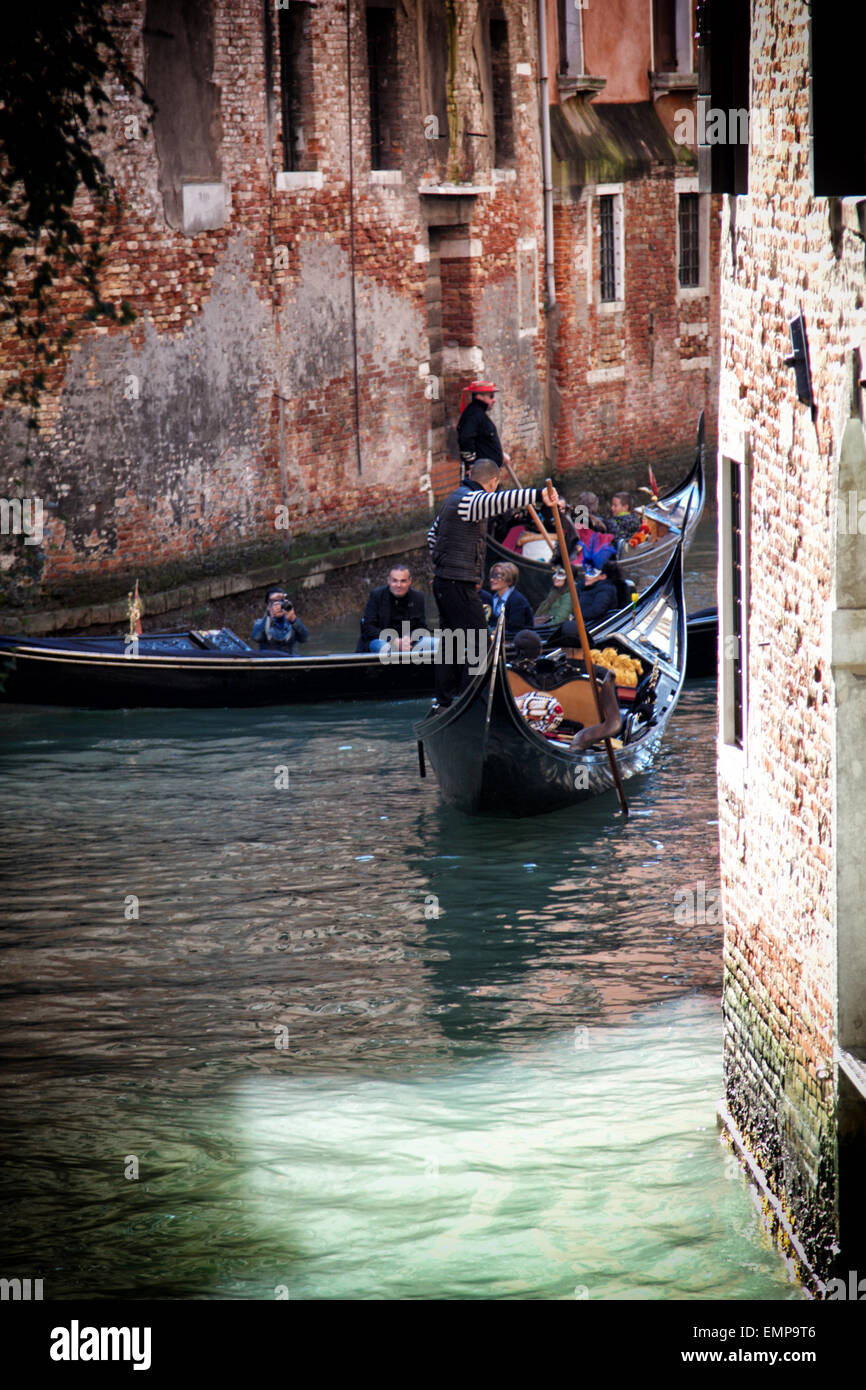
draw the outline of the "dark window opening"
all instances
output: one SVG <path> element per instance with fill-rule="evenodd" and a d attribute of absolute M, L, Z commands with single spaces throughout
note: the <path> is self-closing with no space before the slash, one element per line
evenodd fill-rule
<path fill-rule="evenodd" d="M 153 127 L 158 159 L 158 178 L 166 219 L 173 228 L 183 227 L 183 184 L 188 181 L 219 182 L 222 178 L 221 147 L 221 88 L 213 80 L 214 52 L 214 17 L 212 0 L 147 0 L 144 36 L 146 86 L 157 107 Z"/>
<path fill-rule="evenodd" d="M 654 61 L 655 70 L 659 72 L 673 72 L 677 70 L 676 0 L 654 0 L 653 9 L 653 27 Z"/>
<path fill-rule="evenodd" d="M 866 7 L 861 4 L 846 8 L 842 19 L 838 9 L 831 5 L 812 5 L 811 12 L 812 77 L 811 82 L 812 119 L 812 159 L 815 196 L 866 196 L 866 106 L 864 102 L 862 73 L 866 41 Z"/>
<path fill-rule="evenodd" d="M 514 125 L 507 21 L 501 16 L 491 17 L 489 29 L 491 64 L 494 141 L 493 167 L 504 167 L 515 158 Z"/>
<path fill-rule="evenodd" d="M 689 287 L 698 287 L 700 283 L 699 214 L 699 195 L 691 194 L 680 194 L 678 209 L 679 241 L 679 285 L 684 288 Z"/>
<path fill-rule="evenodd" d="M 743 606 L 743 555 L 741 521 L 741 469 L 738 463 L 730 461 L 730 494 L 731 614 L 731 631 L 733 651 L 732 669 L 733 695 L 733 743 L 743 749 L 743 715 L 744 711 L 743 664 L 744 619 Z"/>
<path fill-rule="evenodd" d="M 369 84 L 370 138 L 371 167 L 375 169 L 398 169 L 401 162 L 400 97 L 398 50 L 397 14 L 394 9 L 368 5 L 366 12 Z"/>
<path fill-rule="evenodd" d="M 449 42 L 447 16 L 444 0 L 425 0 L 422 17 L 423 50 L 422 67 L 422 90 L 424 125 L 424 133 L 435 157 L 444 160 L 447 156 L 449 144 L 449 126 L 447 100 L 447 77 L 449 62 Z"/>
<path fill-rule="evenodd" d="M 698 94 L 698 166 L 700 191 L 744 195 L 748 193 L 748 149 L 750 54 L 750 0 L 700 0 L 697 12 L 699 77 Z"/>
<path fill-rule="evenodd" d="M 287 8 L 278 11 L 281 74 L 282 137 L 284 169 L 288 171 L 305 171 L 315 167 L 315 161 L 310 146 L 311 138 L 310 124 L 313 100 L 312 13 L 308 4 L 294 3 Z"/>
<path fill-rule="evenodd" d="M 601 298 L 602 302 L 612 302 L 617 300 L 616 271 L 614 195 L 604 195 L 599 198 L 600 230 Z"/>

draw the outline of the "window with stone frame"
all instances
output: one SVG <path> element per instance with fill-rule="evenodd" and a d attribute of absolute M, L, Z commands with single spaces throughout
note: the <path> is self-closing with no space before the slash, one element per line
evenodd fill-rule
<path fill-rule="evenodd" d="M 695 288 L 701 285 L 700 226 L 700 205 L 699 194 L 692 192 L 678 194 L 678 280 L 681 288 Z"/>
<path fill-rule="evenodd" d="M 559 62 L 559 74 L 563 77 L 581 77 L 584 73 L 583 37 L 582 34 L 582 6 L 574 4 L 574 0 L 557 0 L 557 11 Z"/>
<path fill-rule="evenodd" d="M 310 171 L 316 169 L 316 159 L 311 149 L 314 100 L 312 22 L 312 6 L 304 0 L 296 0 L 286 8 L 278 10 L 283 163 L 284 171 Z"/>
<path fill-rule="evenodd" d="M 369 89 L 370 151 L 371 168 L 379 170 L 400 169 L 402 160 L 401 90 L 398 51 L 398 17 L 395 5 L 366 5 L 366 28 Z"/>
<path fill-rule="evenodd" d="M 692 37 L 693 29 L 692 10 L 693 0 L 652 0 L 654 70 L 659 73 L 691 73 L 693 69 L 693 48 Z"/>
<path fill-rule="evenodd" d="M 598 198 L 599 220 L 599 268 L 600 302 L 604 304 L 620 303 L 624 300 L 623 247 L 623 196 L 621 191 L 600 191 Z"/>

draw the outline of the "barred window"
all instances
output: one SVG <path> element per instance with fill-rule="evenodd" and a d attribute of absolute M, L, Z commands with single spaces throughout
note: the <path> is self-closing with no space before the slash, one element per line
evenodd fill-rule
<path fill-rule="evenodd" d="M 617 300 L 615 213 L 615 195 L 604 195 L 599 198 L 600 231 L 601 283 L 601 301 L 610 302 Z"/>
<path fill-rule="evenodd" d="M 679 196 L 678 211 L 679 243 L 679 285 L 684 288 L 700 286 L 699 208 L 699 195 L 694 193 L 686 193 Z"/>

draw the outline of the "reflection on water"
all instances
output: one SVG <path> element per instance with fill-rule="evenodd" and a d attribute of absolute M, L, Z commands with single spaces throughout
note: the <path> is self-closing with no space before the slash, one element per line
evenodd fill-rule
<path fill-rule="evenodd" d="M 4 1276 L 44 1277 L 46 1296 L 291 1297 L 575 1297 L 792 1297 L 782 1266 L 760 1232 L 745 1186 L 717 1142 L 713 1108 L 720 1089 L 720 928 L 676 921 L 681 892 L 717 884 L 713 686 L 688 688 L 650 773 L 628 783 L 633 818 L 623 827 L 612 797 L 522 824 L 469 820 L 441 808 L 434 780 L 419 781 L 411 728 L 420 704 L 243 711 L 97 713 L 6 709 L 0 718 L 0 770 L 4 774 L 2 1051 L 3 1195 L 12 1202 L 4 1242 Z"/>
<path fill-rule="evenodd" d="M 714 1008 L 701 999 L 671 1001 L 621 1027 L 595 1026 L 530 1042 L 521 1052 L 494 1053 L 473 1061 L 382 1071 L 376 1078 L 303 1076 L 300 1068 L 249 1070 L 231 1083 L 191 1096 L 175 1081 L 102 1079 L 76 1102 L 49 1086 L 36 1113 L 22 1095 L 13 1109 L 29 1156 L 25 1199 L 17 1204 L 7 1243 L 18 1267 L 44 1272 L 47 1292 L 86 1295 L 241 1298 L 780 1298 L 796 1296 L 767 1237 L 761 1237 L 736 1164 L 721 1151 L 713 1119 L 721 1033 Z M 138 1182 L 123 1178 L 132 1154 L 140 1161 Z"/>

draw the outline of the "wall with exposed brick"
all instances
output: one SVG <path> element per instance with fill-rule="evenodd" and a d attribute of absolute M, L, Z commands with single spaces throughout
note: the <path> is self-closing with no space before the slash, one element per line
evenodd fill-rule
<path fill-rule="evenodd" d="M 705 405 L 712 439 L 717 306 L 711 289 L 697 303 L 677 291 L 675 174 L 690 171 L 694 159 L 672 142 L 646 97 L 649 7 L 637 0 L 583 17 L 596 36 L 586 49 L 610 63 L 608 112 L 623 111 L 631 150 L 625 169 L 625 307 L 612 316 L 598 308 L 598 225 L 589 250 L 590 301 L 580 257 L 601 166 L 618 178 L 616 140 L 577 184 L 559 161 L 554 245 L 557 309 L 546 314 L 544 211 L 539 111 L 537 7 L 526 0 L 401 0 L 383 20 L 372 81 L 379 100 L 378 169 L 372 168 L 371 59 L 364 0 L 292 0 L 292 14 L 255 0 L 118 0 L 110 10 L 134 71 L 159 93 L 160 109 L 152 126 L 141 103 L 118 89 L 103 148 L 122 201 L 117 222 L 107 233 L 103 294 L 136 312 L 134 325 L 81 321 L 82 295 L 66 282 L 52 334 L 72 324 L 74 335 L 49 371 L 31 469 L 17 467 L 27 448 L 23 414 L 9 405 L 0 417 L 1 494 L 41 496 L 47 509 L 44 543 L 34 547 L 0 536 L 0 605 L 109 599 L 138 576 L 150 589 L 287 554 L 306 538 L 379 535 L 417 522 L 458 478 L 456 430 L 462 388 L 477 374 L 494 378 L 499 389 L 493 418 L 521 476 L 620 464 L 627 472 L 690 458 L 697 412 Z M 551 97 L 593 144 L 592 95 L 557 96 L 557 6 L 549 5 Z M 0 387 L 28 369 L 22 346 L 7 338 L 0 345 Z M 281 31 L 299 43 L 287 101 L 282 100 Z M 713 284 L 719 225 L 709 221 L 706 281 Z M 636 35 L 629 46 L 599 42 L 602 25 Z M 95 222 L 83 197 L 80 214 L 95 235 Z M 199 211 L 184 232 L 185 199 Z"/>
<path fill-rule="evenodd" d="M 833 200 L 812 197 L 809 140 L 809 9 L 804 0 L 759 0 L 753 8 L 751 66 L 752 106 L 772 111 L 787 129 L 781 140 L 750 145 L 749 197 L 726 196 L 721 234 L 721 313 L 720 448 L 739 459 L 743 434 L 749 439 L 751 468 L 748 717 L 744 752 L 720 744 L 719 784 L 721 861 L 725 930 L 725 1104 L 801 1239 L 814 1270 L 827 1274 L 838 1236 L 835 1131 L 836 947 L 833 777 L 836 760 L 851 758 L 850 742 L 835 748 L 835 689 L 831 660 L 835 499 L 842 431 L 852 411 L 850 350 L 866 335 L 863 243 L 849 231 L 832 232 Z M 816 413 L 796 399 L 793 371 L 781 360 L 791 350 L 787 321 L 802 305 L 808 330 Z M 731 667 L 723 661 L 723 698 Z"/>
<path fill-rule="evenodd" d="M 676 112 L 694 113 L 697 77 L 680 70 L 681 90 L 650 102 L 653 7 L 636 0 L 617 0 L 616 6 L 578 11 L 583 43 L 583 74 L 560 75 L 554 117 L 554 229 L 558 320 L 552 356 L 554 437 L 558 473 L 619 464 L 630 473 L 638 463 L 658 466 L 677 457 L 689 464 L 698 414 L 704 408 L 708 439 L 715 440 L 718 385 L 718 276 L 720 199 L 702 194 L 700 218 L 700 286 L 680 287 L 677 214 L 679 193 L 697 188 L 695 147 L 675 140 Z M 622 189 L 622 286 L 616 304 L 602 302 L 600 196 L 613 187 Z"/>
<path fill-rule="evenodd" d="M 309 49 L 302 67 L 303 149 L 291 178 L 284 175 L 278 11 L 255 0 L 213 0 L 212 6 L 175 0 L 130 0 L 112 7 L 118 34 L 137 75 L 160 79 L 161 109 L 152 128 L 142 105 L 118 90 L 103 150 L 123 203 L 107 244 L 103 294 L 135 309 L 134 326 L 76 323 L 74 337 L 49 373 L 31 467 L 22 475 L 25 434 L 22 412 L 8 406 L 0 424 L 8 475 L 0 479 L 4 496 L 39 495 L 47 506 L 44 545 L 27 548 L 4 536 L 0 580 L 6 604 L 114 592 L 137 573 L 152 585 L 249 557 L 307 535 L 385 532 L 430 511 L 431 485 L 441 493 L 457 473 L 447 456 L 444 406 L 453 429 L 459 388 L 475 372 L 448 364 L 448 348 L 477 347 L 480 367 L 503 378 L 502 431 L 517 427 L 516 462 L 538 456 L 541 353 L 509 350 L 518 333 L 517 240 L 541 235 L 539 136 L 533 76 L 515 73 L 518 60 L 536 71 L 533 16 L 516 0 L 506 5 L 514 151 L 508 179 L 492 177 L 492 111 L 483 102 L 479 64 L 489 63 L 490 6 L 424 1 L 394 7 L 397 60 L 382 113 L 391 143 L 384 174 L 371 170 L 370 89 L 365 4 L 337 0 L 309 7 Z M 437 321 L 429 255 L 440 223 L 451 228 L 458 203 L 469 235 L 482 254 L 449 265 L 452 306 L 462 277 L 471 309 L 469 324 Z M 424 36 L 449 34 L 455 43 L 449 102 L 455 138 L 431 139 L 417 74 L 437 66 L 425 57 Z M 182 231 L 184 182 L 223 184 L 226 215 L 193 235 Z M 20 345 L 6 339 L 0 348 L 2 385 L 26 368 Z M 478 193 L 448 198 L 431 191 L 445 178 L 478 185 Z M 53 332 L 85 305 L 67 283 Z M 423 367 L 441 379 L 432 392 Z M 84 198 L 80 215 L 93 227 Z"/>

